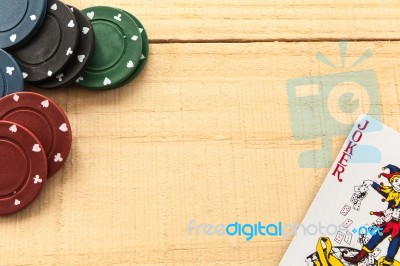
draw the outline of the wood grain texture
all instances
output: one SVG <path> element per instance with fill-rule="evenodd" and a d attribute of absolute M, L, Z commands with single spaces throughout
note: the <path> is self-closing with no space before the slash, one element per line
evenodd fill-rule
<path fill-rule="evenodd" d="M 186 1 L 70 0 L 70 4 L 82 8 L 93 5 L 108 5 L 123 8 L 135 14 L 147 28 L 152 43 L 148 65 L 137 80 L 117 90 L 99 92 L 73 87 L 55 91 L 40 91 L 32 87 L 28 88 L 47 95 L 60 104 L 70 119 L 73 131 L 73 147 L 71 155 L 62 171 L 48 181 L 44 190 L 35 203 L 20 213 L 0 219 L 0 265 L 278 265 L 291 239 L 258 237 L 248 242 L 242 237 L 188 235 L 188 223 L 195 218 L 196 223 L 225 224 L 236 221 L 244 223 L 266 222 L 300 223 L 328 170 L 298 168 L 297 160 L 300 152 L 320 146 L 319 140 L 294 141 L 291 130 L 286 83 L 287 79 L 373 68 L 377 75 L 383 122 L 400 131 L 400 114 L 398 82 L 400 78 L 400 43 L 396 41 L 372 41 L 378 39 L 399 39 L 400 4 L 396 1 L 332 1 L 328 4 L 321 4 L 317 1 Z M 373 40 L 348 43 L 346 62 L 354 62 L 369 47 L 374 55 L 356 68 L 333 69 L 315 59 L 316 52 L 322 52 L 340 66 L 338 42 L 314 40 L 342 38 Z M 344 140 L 344 136 L 334 138 L 332 155 L 336 155 Z M 253 43 L 234 43 L 254 40 L 262 41 Z M 177 40 L 190 43 L 170 43 Z"/>
<path fill-rule="evenodd" d="M 365 40 L 386 39 L 391 40 L 400 38 L 400 2 L 395 0 L 363 0 L 359 1 L 353 0 L 322 1 L 318 0 L 268 0 L 264 1 L 256 0 L 217 0 L 191 0 L 187 1 L 177 0 L 86 0 L 82 1 L 71 0 L 68 2 L 79 8 L 83 8 L 93 5 L 107 5 L 119 7 L 129 11 L 137 16 L 145 25 L 153 42 L 179 41 L 199 41 L 232 40 L 236 41 L 269 40 L 299 40 L 352 39 Z"/>
<path fill-rule="evenodd" d="M 246 44 L 152 44 L 150 60 L 143 74 L 135 81 L 117 90 L 101 92 L 74 88 L 44 93 L 59 103 L 66 111 L 72 123 L 74 143 L 71 156 L 62 172 L 53 177 L 46 186 L 44 192 L 32 206 L 17 214 L 0 220 L 0 253 L 2 265 L 216 265 L 277 265 L 290 241 L 272 237 L 259 237 L 248 242 L 241 237 L 188 235 L 188 222 L 193 219 L 198 223 L 226 224 L 237 220 L 244 223 L 261 221 L 270 222 L 299 223 L 303 217 L 326 174 L 327 169 L 304 169 L 297 166 L 298 155 L 303 151 L 318 146 L 318 140 L 296 142 L 292 139 L 285 82 L 290 78 L 344 71 L 330 68 L 318 62 L 314 56 L 317 51 L 323 51 L 334 63 L 340 60 L 337 43 L 276 43 Z M 376 70 L 378 78 L 384 121 L 396 129 L 400 129 L 397 81 L 400 77 L 400 54 L 397 42 L 349 43 L 347 61 L 352 62 L 369 47 L 375 54 L 359 68 Z M 334 142 L 333 154 L 336 154 L 344 138 Z"/>

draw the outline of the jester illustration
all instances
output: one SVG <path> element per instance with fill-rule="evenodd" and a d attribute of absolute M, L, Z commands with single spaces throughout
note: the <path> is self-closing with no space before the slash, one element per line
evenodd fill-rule
<path fill-rule="evenodd" d="M 381 200 L 388 203 L 388 209 L 384 211 L 371 211 L 370 214 L 379 217 L 374 224 L 379 229 L 379 233 L 374 234 L 371 238 L 354 257 L 350 257 L 343 254 L 343 259 L 352 264 L 356 265 L 365 258 L 386 238 L 390 241 L 386 256 L 379 264 L 381 266 L 386 266 L 397 265 L 397 263 L 394 259 L 400 247 L 400 168 L 390 164 L 382 168 L 384 170 L 389 168 L 389 173 L 382 173 L 377 176 L 387 178 L 391 185 L 385 187 L 383 183 L 379 184 L 370 180 L 365 180 L 363 185 L 369 185 L 385 198 Z"/>

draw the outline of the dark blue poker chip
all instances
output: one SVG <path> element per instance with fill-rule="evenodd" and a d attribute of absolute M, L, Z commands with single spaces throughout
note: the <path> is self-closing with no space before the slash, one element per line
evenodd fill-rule
<path fill-rule="evenodd" d="M 37 31 L 45 18 L 47 5 L 47 0 L 0 0 L 0 48 L 7 49 L 12 49 L 17 47 L 31 38 Z"/>
<path fill-rule="evenodd" d="M 14 93 L 23 91 L 24 87 L 24 80 L 23 75 L 19 66 L 15 60 L 8 53 L 1 49 L 0 50 L 0 98 L 6 95 Z"/>

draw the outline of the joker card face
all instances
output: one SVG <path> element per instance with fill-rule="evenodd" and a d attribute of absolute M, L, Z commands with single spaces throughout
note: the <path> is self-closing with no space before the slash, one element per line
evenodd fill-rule
<path fill-rule="evenodd" d="M 358 118 L 330 170 L 325 180 L 280 264 L 282 266 L 305 265 L 399 265 L 400 257 L 400 167 L 400 134 L 367 115 L 363 115 Z M 363 163 L 365 158 L 371 156 L 378 158 L 375 163 Z M 306 230 L 311 226 L 319 226 L 318 230 Z"/>

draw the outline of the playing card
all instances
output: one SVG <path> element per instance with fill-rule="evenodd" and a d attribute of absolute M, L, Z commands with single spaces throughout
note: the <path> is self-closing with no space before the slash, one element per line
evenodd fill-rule
<path fill-rule="evenodd" d="M 367 260 L 363 260 L 363 261 L 358 263 L 357 266 L 369 266 L 369 262 Z"/>
<path fill-rule="evenodd" d="M 368 256 L 368 263 L 369 265 L 373 265 L 375 261 L 375 258 L 371 252 Z"/>
<path fill-rule="evenodd" d="M 351 208 L 349 205 L 344 205 L 341 210 L 340 213 L 341 215 L 345 216 L 350 212 Z M 399 213 L 400 215 L 400 212 Z"/>
<path fill-rule="evenodd" d="M 362 193 L 355 192 L 357 193 L 353 193 L 351 198 L 350 201 L 352 203 L 356 204 L 359 200 L 359 195 Z"/>
<path fill-rule="evenodd" d="M 359 211 L 361 207 L 361 201 L 359 201 L 354 204 L 353 205 L 353 209 L 357 211 Z"/>
<path fill-rule="evenodd" d="M 381 253 L 381 249 L 379 248 L 375 248 L 377 249 L 374 249 L 373 253 L 372 253 L 375 258 L 377 258 L 380 253 Z"/>
<path fill-rule="evenodd" d="M 352 238 L 353 234 L 351 232 L 347 231 L 345 236 L 344 239 L 345 242 L 350 245 L 351 243 Z"/>
<path fill-rule="evenodd" d="M 360 194 L 358 196 L 358 201 L 362 201 L 368 194 L 365 190 L 364 192 L 360 192 Z"/>
<path fill-rule="evenodd" d="M 353 222 L 352 220 L 347 218 L 342 224 L 342 225 L 344 228 L 348 228 Z"/>
<path fill-rule="evenodd" d="M 280 263 L 281 266 L 305 266 L 307 258 L 311 259 L 311 265 L 321 265 L 321 257 L 326 256 L 334 256 L 344 265 L 376 265 L 377 260 L 389 256 L 400 262 L 400 234 L 396 235 L 390 233 L 380 234 L 385 228 L 390 232 L 398 232 L 400 225 L 392 221 L 400 219 L 400 185 L 396 185 L 400 175 L 395 174 L 399 171 L 400 163 L 400 139 L 400 134 L 369 116 L 361 116 L 352 128 L 330 170 L 301 224 L 302 231 L 295 235 Z M 345 260 L 346 257 L 356 257 L 363 247 L 373 250 L 371 254 L 359 259 L 354 263 L 350 263 Z M 315 234 L 304 234 L 304 229 L 309 227 L 321 229 Z M 379 230 L 369 230 L 374 226 L 379 226 Z M 370 223 L 371 227 L 365 226 Z M 388 249 L 390 243 L 392 248 Z"/>
<path fill-rule="evenodd" d="M 344 237 L 345 236 L 343 232 L 339 231 L 338 231 L 335 238 L 334 237 L 334 241 L 340 244 L 342 241 Z"/>
<path fill-rule="evenodd" d="M 385 223 L 386 223 L 392 220 L 392 215 L 390 214 L 386 216 L 385 215 L 383 219 Z"/>
<path fill-rule="evenodd" d="M 384 211 L 384 216 L 389 216 L 390 214 L 390 217 L 393 213 L 393 209 L 389 208 Z"/>
<path fill-rule="evenodd" d="M 381 217 L 380 217 L 377 219 L 376 220 L 374 224 L 378 226 L 383 224 L 385 222 L 383 218 Z"/>
<path fill-rule="evenodd" d="M 400 209 L 394 209 L 392 215 L 392 219 L 395 219 L 393 220 L 398 221 L 400 217 Z"/>
<path fill-rule="evenodd" d="M 369 187 L 364 185 L 359 187 L 359 192 L 362 193 L 366 192 L 370 189 L 367 188 Z"/>

